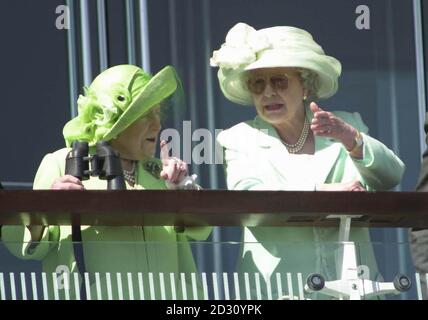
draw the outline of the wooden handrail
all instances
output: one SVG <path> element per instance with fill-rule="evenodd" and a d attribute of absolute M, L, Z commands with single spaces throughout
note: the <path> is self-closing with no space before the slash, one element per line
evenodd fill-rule
<path fill-rule="evenodd" d="M 309 192 L 287 191 L 233 191 L 219 190 L 185 191 L 149 190 L 117 191 L 100 191 L 0 190 L 0 225 L 68 225 L 72 224 L 118 226 L 157 226 L 161 225 L 200 226 L 206 225 L 223 226 L 338 226 L 338 219 L 328 219 L 327 215 L 340 214 L 363 216 L 353 219 L 352 226 L 377 227 L 428 227 L 428 193 L 418 192 Z"/>

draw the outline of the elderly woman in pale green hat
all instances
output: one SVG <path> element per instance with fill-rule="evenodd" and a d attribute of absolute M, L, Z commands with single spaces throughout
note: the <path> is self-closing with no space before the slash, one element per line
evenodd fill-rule
<path fill-rule="evenodd" d="M 368 134 L 368 129 L 358 112 L 327 111 L 329 106 L 320 106 L 315 100 L 328 98 L 334 95 L 338 88 L 338 79 L 341 73 L 341 65 L 338 60 L 326 54 L 309 33 L 301 29 L 287 26 L 280 26 L 257 30 L 244 23 L 238 23 L 227 34 L 225 43 L 212 56 L 211 65 L 219 68 L 218 77 L 221 90 L 227 99 L 241 105 L 254 105 L 257 116 L 253 119 L 238 124 L 218 135 L 218 141 L 223 148 L 228 188 L 232 190 L 324 190 L 347 191 L 388 190 L 397 185 L 401 180 L 405 167 L 402 161 L 386 146 Z M 338 228 L 286 227 L 256 227 L 243 230 L 243 245 L 238 267 L 240 272 L 259 272 L 266 283 L 271 280 L 273 292 L 277 292 L 275 273 L 292 272 L 294 280 L 298 272 L 302 273 L 304 279 L 310 273 L 317 272 L 322 274 L 329 280 L 337 279 L 334 255 L 338 238 Z M 373 251 L 369 245 L 363 248 L 361 244 L 370 242 L 368 229 L 363 228 L 352 228 L 351 239 L 360 245 L 360 264 L 369 265 L 371 278 L 377 278 L 377 270 Z M 266 295 L 266 285 L 262 285 L 261 289 Z M 295 293 L 299 290 L 295 282 Z"/>
<path fill-rule="evenodd" d="M 63 131 L 67 147 L 46 155 L 42 161 L 35 178 L 34 189 L 90 190 L 107 188 L 107 181 L 95 177 L 82 181 L 65 173 L 65 159 L 73 141 L 87 141 L 91 151 L 98 141 L 107 141 L 119 153 L 127 189 L 198 189 L 193 176 L 189 177 L 187 165 L 179 159 L 169 157 L 164 140 L 161 144 L 161 160 L 154 157 L 158 137 L 161 127 L 161 104 L 177 90 L 178 78 L 173 67 L 166 67 L 153 76 L 134 65 L 121 65 L 110 68 L 99 75 L 78 99 L 78 116 L 67 123 Z M 196 270 L 190 247 L 187 241 L 189 237 L 195 239 L 205 239 L 210 232 L 210 228 L 187 228 L 177 231 L 173 226 L 155 227 L 119 227 L 81 226 L 81 237 L 83 245 L 83 268 L 89 275 L 90 289 L 87 294 L 93 299 L 126 298 L 144 299 L 181 298 L 183 290 L 179 290 L 181 281 L 180 272 L 184 273 L 187 278 L 182 285 L 188 286 L 189 298 L 193 293 L 189 275 Z M 44 269 L 51 274 L 64 266 L 71 272 L 78 273 L 77 267 L 70 226 L 51 226 L 47 227 L 3 227 L 3 242 L 16 256 L 26 259 L 42 260 Z M 123 281 L 122 291 L 118 286 L 117 273 L 120 273 Z M 77 293 L 72 284 L 69 296 L 74 298 Z M 58 292 L 61 298 L 67 297 L 65 289 Z M 53 289 L 52 277 L 47 278 Z M 129 279 L 130 274 L 132 287 L 128 287 Z M 161 284 L 160 273 L 165 277 Z M 54 297 L 53 290 L 48 295 Z M 153 279 L 148 277 L 151 272 Z"/>

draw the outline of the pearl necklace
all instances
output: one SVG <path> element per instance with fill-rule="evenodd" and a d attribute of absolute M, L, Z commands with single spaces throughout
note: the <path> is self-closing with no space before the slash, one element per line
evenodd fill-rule
<path fill-rule="evenodd" d="M 289 144 L 284 141 L 281 139 L 282 142 L 286 147 L 289 153 L 294 154 L 300 151 L 303 147 L 307 139 L 309 131 L 309 122 L 305 116 L 305 118 L 304 125 L 300 136 L 298 140 L 295 144 Z"/>
<path fill-rule="evenodd" d="M 128 171 L 128 170 L 123 169 L 123 173 L 125 180 L 126 180 L 131 184 L 135 184 L 135 161 L 132 161 L 132 169 Z"/>

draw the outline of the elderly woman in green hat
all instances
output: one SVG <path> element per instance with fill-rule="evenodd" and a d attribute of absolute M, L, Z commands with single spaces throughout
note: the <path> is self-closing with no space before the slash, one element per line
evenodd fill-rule
<path fill-rule="evenodd" d="M 228 188 L 233 190 L 316 190 L 355 191 L 391 189 L 399 183 L 405 169 L 403 162 L 386 146 L 368 134 L 368 129 L 358 112 L 327 111 L 328 107 L 318 105 L 314 100 L 329 98 L 336 93 L 342 64 L 336 59 L 327 55 L 308 32 L 294 27 L 280 26 L 257 30 L 244 23 L 238 23 L 227 34 L 225 43 L 212 56 L 211 65 L 219 68 L 218 77 L 221 90 L 227 99 L 241 105 L 254 105 L 257 116 L 253 119 L 238 124 L 218 134 L 218 142 L 223 147 Z M 334 253 L 338 247 L 338 228 L 298 227 L 256 227 L 244 229 L 242 250 L 238 268 L 240 272 L 260 273 L 265 282 L 271 281 L 273 290 L 277 293 L 275 272 L 292 272 L 294 280 L 298 272 L 302 273 L 304 279 L 309 273 L 316 272 L 323 274 L 329 280 L 337 279 Z M 369 242 L 369 231 L 365 228 L 352 228 L 351 240 L 358 243 L 360 250 L 360 264 L 369 266 L 371 279 L 378 277 L 374 254 Z M 266 286 L 262 285 L 261 289 L 266 296 Z M 295 292 L 299 289 L 295 283 Z"/>
<path fill-rule="evenodd" d="M 120 155 L 127 189 L 163 189 L 198 188 L 193 177 L 189 177 L 187 165 L 181 160 L 169 157 L 164 140 L 161 146 L 162 160 L 155 158 L 154 153 L 161 126 L 160 104 L 176 91 L 178 79 L 174 69 L 168 65 L 153 77 L 134 65 L 119 65 L 106 70 L 99 75 L 78 99 L 78 116 L 67 123 L 63 131 L 67 147 L 46 155 L 42 161 L 35 178 L 34 189 L 90 190 L 107 188 L 107 181 L 95 177 L 82 181 L 65 173 L 65 160 L 73 141 L 87 141 L 91 151 L 98 141 L 107 141 Z M 179 233 L 173 226 L 155 227 L 121 227 L 81 226 L 81 233 L 84 264 L 83 268 L 89 275 L 88 279 L 90 290 L 85 291 L 92 299 L 129 298 L 141 299 L 182 298 L 181 286 L 188 287 L 188 296 L 191 297 L 190 274 L 196 270 L 188 238 L 205 239 L 210 232 L 210 228 L 186 228 Z M 72 226 L 50 226 L 46 227 L 3 227 L 3 242 L 16 256 L 26 259 L 42 260 L 44 269 L 50 275 L 59 270 L 67 270 L 72 273 L 78 273 L 72 239 Z M 73 277 L 70 277 L 70 292 L 60 288 L 59 297 L 75 296 L 80 293 L 73 290 Z M 48 275 L 49 297 L 54 297 L 52 277 Z M 181 271 L 188 277 L 182 284 Z M 120 290 L 118 274 L 124 283 Z"/>

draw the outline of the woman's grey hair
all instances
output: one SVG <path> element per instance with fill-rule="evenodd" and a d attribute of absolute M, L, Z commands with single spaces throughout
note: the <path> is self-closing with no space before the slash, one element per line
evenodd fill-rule
<path fill-rule="evenodd" d="M 318 86 L 318 77 L 317 73 L 314 72 L 307 69 L 300 69 L 300 74 L 304 88 L 308 90 L 308 98 L 311 99 L 315 99 L 317 98 Z"/>

